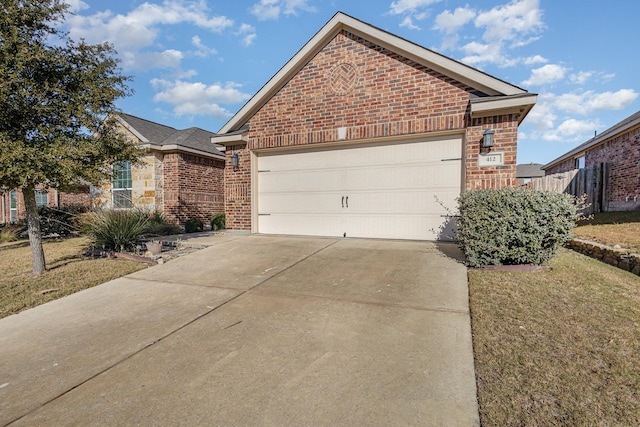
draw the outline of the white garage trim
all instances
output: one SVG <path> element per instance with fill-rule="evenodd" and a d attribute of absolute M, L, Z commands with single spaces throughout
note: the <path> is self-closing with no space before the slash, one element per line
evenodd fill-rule
<path fill-rule="evenodd" d="M 444 237 L 439 230 L 447 221 L 447 209 L 455 210 L 455 199 L 460 193 L 463 183 L 463 135 L 459 134 L 382 143 L 316 147 L 299 150 L 257 152 L 252 155 L 254 232 L 269 234 L 293 234 L 308 235 L 361 237 L 433 240 Z"/>

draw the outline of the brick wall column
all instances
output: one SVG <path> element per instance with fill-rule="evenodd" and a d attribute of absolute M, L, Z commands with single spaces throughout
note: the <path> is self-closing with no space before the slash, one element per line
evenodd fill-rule
<path fill-rule="evenodd" d="M 226 152 L 226 161 L 224 178 L 225 182 L 225 200 L 226 228 L 232 230 L 238 230 L 251 231 L 251 155 L 245 144 L 227 146 Z M 238 160 L 239 166 L 235 171 L 232 165 L 232 156 L 237 153 L 238 155 Z"/>
<path fill-rule="evenodd" d="M 490 188 L 501 188 L 507 186 L 516 186 L 516 161 L 518 118 L 518 114 L 510 114 L 506 115 L 494 116 L 470 119 L 470 124 L 466 132 L 466 191 Z M 478 161 L 480 153 L 486 154 L 497 152 L 503 153 L 504 164 L 499 166 L 486 166 L 480 167 Z M 484 132 L 488 127 L 494 131 L 494 146 L 489 150 L 481 147 Z"/>

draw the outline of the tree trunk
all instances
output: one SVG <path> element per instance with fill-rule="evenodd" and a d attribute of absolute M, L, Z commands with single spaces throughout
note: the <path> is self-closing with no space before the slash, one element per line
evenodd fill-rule
<path fill-rule="evenodd" d="M 33 188 L 23 188 L 22 190 L 24 199 L 28 232 L 32 256 L 33 273 L 41 273 L 45 271 L 46 267 L 42 242 L 42 236 L 40 226 L 38 208 L 36 204 L 35 189 Z"/>

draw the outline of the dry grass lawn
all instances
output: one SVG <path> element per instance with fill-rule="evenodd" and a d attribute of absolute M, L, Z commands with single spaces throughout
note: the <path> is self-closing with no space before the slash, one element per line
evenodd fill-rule
<path fill-rule="evenodd" d="M 580 222 L 574 230 L 574 234 L 578 237 L 583 239 L 592 240 L 613 246 L 617 244 L 624 248 L 630 249 L 640 253 L 640 211 L 632 211 L 628 212 L 608 212 L 595 215 L 593 219 Z"/>
<path fill-rule="evenodd" d="M 40 275 L 31 274 L 31 254 L 28 241 L 20 241 L 0 244 L 0 270 L 2 274 L 0 281 L 0 318 L 17 313 L 21 311 L 99 284 L 144 268 L 146 265 L 134 262 L 110 259 L 92 259 L 83 257 L 82 252 L 90 242 L 84 238 L 74 238 L 44 242 L 44 248 L 48 271 Z"/>
<path fill-rule="evenodd" d="M 640 425 L 640 302 L 640 278 L 631 274 L 567 250 L 562 250 L 559 256 L 552 260 L 550 272 L 522 273 L 491 271 L 469 271 L 470 302 L 477 380 L 482 426 L 625 426 Z"/>

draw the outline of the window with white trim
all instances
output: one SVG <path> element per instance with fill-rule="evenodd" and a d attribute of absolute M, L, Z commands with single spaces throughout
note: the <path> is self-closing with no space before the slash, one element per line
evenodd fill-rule
<path fill-rule="evenodd" d="M 129 209 L 133 207 L 132 198 L 132 183 L 131 166 L 130 162 L 118 162 L 113 165 L 113 176 L 112 191 L 113 209 Z"/>
<path fill-rule="evenodd" d="M 17 221 L 17 191 L 15 190 L 11 190 L 10 193 L 10 217 L 9 219 L 11 223 L 16 223 Z"/>
<path fill-rule="evenodd" d="M 575 167 L 576 169 L 580 169 L 585 168 L 585 157 L 584 155 L 575 159 Z"/>
<path fill-rule="evenodd" d="M 36 189 L 35 192 L 36 206 L 39 207 L 44 207 L 48 206 L 48 192 L 45 190 Z"/>

